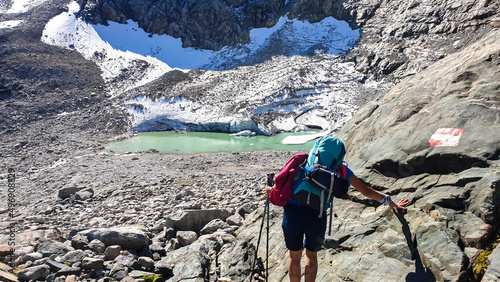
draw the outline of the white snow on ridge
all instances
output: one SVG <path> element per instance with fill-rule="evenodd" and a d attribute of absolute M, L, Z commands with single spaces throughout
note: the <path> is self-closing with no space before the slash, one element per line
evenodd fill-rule
<path fill-rule="evenodd" d="M 116 50 L 106 42 L 102 40 L 92 26 L 76 18 L 74 14 L 79 10 L 79 6 L 76 2 L 72 2 L 68 7 L 69 11 L 61 14 L 51 19 L 47 24 L 44 29 L 41 40 L 45 43 L 76 50 L 81 53 L 84 57 L 97 63 L 101 70 L 103 78 L 108 82 L 113 81 L 114 87 L 111 94 L 118 94 L 125 91 L 147 83 L 157 78 L 166 72 L 172 70 L 168 65 L 155 58 L 141 55 L 135 53 Z M 120 81 L 119 77 L 124 69 L 130 69 L 135 70 L 137 61 L 142 61 L 150 65 L 144 70 L 138 70 L 134 79 L 127 79 Z"/>
<path fill-rule="evenodd" d="M 12 0 L 11 3 L 10 8 L 7 9 L 8 5 L 8 4 L 4 2 L 0 7 L 0 15 L 1 13 L 10 14 L 20 14 L 25 13 L 32 9 L 45 3 L 46 2 L 51 1 L 49 0 Z M 1 0 L 4 1 L 10 1 L 8 0 Z"/>
<path fill-rule="evenodd" d="M 237 67 L 239 62 L 244 64 L 249 62 L 273 42 L 279 40 L 284 47 L 283 52 L 288 55 L 303 55 L 317 51 L 323 51 L 329 54 L 337 55 L 350 49 L 359 38 L 359 31 L 350 29 L 346 22 L 337 20 L 331 17 L 327 18 L 320 22 L 313 24 L 295 19 L 291 20 L 283 16 L 274 27 L 268 28 L 255 28 L 250 31 L 250 42 L 233 47 L 226 46 L 219 51 L 199 50 L 192 48 L 182 48 L 181 38 L 176 38 L 166 35 L 149 35 L 140 28 L 137 23 L 129 19 L 126 24 L 110 22 L 109 26 L 97 25 L 93 27 L 101 38 L 110 44 L 113 48 L 124 51 L 129 51 L 146 56 L 152 56 L 164 62 L 172 67 L 184 69 L 200 69 L 217 70 L 229 67 Z M 317 45 L 318 50 L 309 50 Z"/>

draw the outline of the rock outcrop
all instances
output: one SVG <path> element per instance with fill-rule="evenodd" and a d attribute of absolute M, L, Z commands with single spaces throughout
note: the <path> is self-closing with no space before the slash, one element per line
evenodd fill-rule
<path fill-rule="evenodd" d="M 491 241 L 496 239 L 500 219 L 498 198 L 500 178 L 499 169 L 499 138 L 497 133 L 500 119 L 500 85 L 498 79 L 500 75 L 500 48 L 498 42 L 500 30 L 490 32 L 481 40 L 462 51 L 444 58 L 424 71 L 401 82 L 380 100 L 367 104 L 343 128 L 337 135 L 346 141 L 347 153 L 351 168 L 358 172 L 364 180 L 377 189 L 394 196 L 410 198 L 412 206 L 405 218 L 408 225 L 407 231 L 411 234 L 408 249 L 418 251 L 422 264 L 439 280 L 460 280 L 467 276 L 474 258 L 467 256 L 466 248 L 484 249 Z M 456 147 L 429 145 L 430 137 L 440 128 L 463 128 L 463 133 Z M 352 197 L 355 202 L 365 202 L 362 197 L 353 192 Z"/>

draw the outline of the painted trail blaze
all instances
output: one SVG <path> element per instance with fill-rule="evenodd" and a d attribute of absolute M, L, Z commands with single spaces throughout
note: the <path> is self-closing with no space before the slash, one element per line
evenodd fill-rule
<path fill-rule="evenodd" d="M 463 129 L 461 128 L 440 128 L 432 135 L 429 141 L 429 145 L 432 146 L 447 146 L 454 147 L 458 145 L 459 144 L 459 140 L 463 133 Z"/>

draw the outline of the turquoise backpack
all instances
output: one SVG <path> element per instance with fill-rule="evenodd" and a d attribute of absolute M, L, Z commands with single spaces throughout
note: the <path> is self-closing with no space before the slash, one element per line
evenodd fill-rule
<path fill-rule="evenodd" d="M 314 209 L 320 212 L 319 217 L 327 210 L 334 197 L 343 197 L 347 192 L 351 182 L 346 178 L 345 167 L 342 165 L 346 151 L 343 142 L 339 139 L 335 137 L 327 135 L 319 139 L 309 153 L 307 161 L 302 167 L 295 178 L 292 190 L 292 199 L 302 206 L 306 206 Z"/>

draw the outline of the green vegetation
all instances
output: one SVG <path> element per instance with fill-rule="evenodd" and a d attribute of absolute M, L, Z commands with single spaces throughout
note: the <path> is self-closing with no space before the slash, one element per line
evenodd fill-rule
<path fill-rule="evenodd" d="M 497 235 L 497 239 L 487 246 L 485 250 L 477 257 L 475 261 L 473 270 L 474 278 L 477 282 L 481 279 L 485 272 L 488 266 L 488 258 L 489 256 L 498 244 L 500 241 L 500 237 L 498 236 Z"/>
<path fill-rule="evenodd" d="M 155 275 L 147 275 L 140 277 L 146 282 L 155 282 L 159 280 L 160 278 L 161 280 L 161 275 L 159 274 Z"/>

